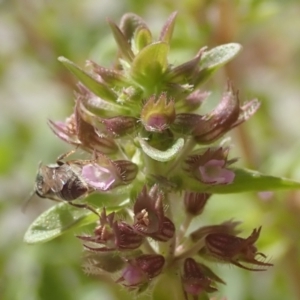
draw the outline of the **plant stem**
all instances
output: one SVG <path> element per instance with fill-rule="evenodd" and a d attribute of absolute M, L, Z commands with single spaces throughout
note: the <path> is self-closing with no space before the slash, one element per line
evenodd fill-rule
<path fill-rule="evenodd" d="M 152 299 L 159 300 L 171 299 L 174 300 L 185 300 L 183 289 L 180 276 L 173 268 L 169 269 L 166 269 L 165 272 L 157 282 L 155 286 L 153 294 Z"/>
<path fill-rule="evenodd" d="M 183 239 L 186 232 L 189 227 L 190 224 L 193 219 L 193 216 L 189 214 L 186 214 L 185 219 L 182 224 L 181 226 L 178 234 L 177 237 L 176 245 L 179 246 L 182 242 Z"/>
<path fill-rule="evenodd" d="M 204 247 L 205 243 L 205 238 L 202 238 L 199 240 L 192 246 L 188 249 L 183 251 L 175 256 L 175 259 L 178 260 L 182 259 L 195 255 L 200 249 Z"/>

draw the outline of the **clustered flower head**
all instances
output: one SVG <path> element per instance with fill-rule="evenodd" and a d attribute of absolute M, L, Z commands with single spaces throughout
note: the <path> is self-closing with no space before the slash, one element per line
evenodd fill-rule
<path fill-rule="evenodd" d="M 212 49 L 201 48 L 191 60 L 177 66 L 172 65 L 168 60 L 176 13 L 171 14 L 161 31 L 159 38 L 155 39 L 144 21 L 137 15 L 130 13 L 124 15 L 119 26 L 109 20 L 111 29 L 118 46 L 118 59 L 111 69 L 103 67 L 92 61 L 88 61 L 85 71 L 65 58 L 59 59 L 79 80 L 73 114 L 64 121 L 49 121 L 50 128 L 60 139 L 85 151 L 97 159 L 90 160 L 82 167 L 80 176 L 91 189 L 101 194 L 114 192 L 117 199 L 121 193 L 128 203 L 113 211 L 108 207 L 94 207 L 99 213 L 99 220 L 92 234 L 77 235 L 88 255 L 86 269 L 94 273 L 105 273 L 111 275 L 117 283 L 138 293 L 149 289 L 158 281 L 162 274 L 175 273 L 182 287 L 182 297 L 186 299 L 197 299 L 204 294 L 217 291 L 218 285 L 226 283 L 204 263 L 211 261 L 230 264 L 250 271 L 261 271 L 273 265 L 265 261 L 267 256 L 257 251 L 256 244 L 262 228 L 257 228 L 246 238 L 239 237 L 238 222 L 228 221 L 219 224 L 202 227 L 187 235 L 188 225 L 193 218 L 201 215 L 213 193 L 212 187 L 234 184 L 236 174 L 232 165 L 237 160 L 229 157 L 230 148 L 218 142 L 228 131 L 244 122 L 255 113 L 260 104 L 256 99 L 243 103 L 230 81 L 218 104 L 210 113 L 200 114 L 201 105 L 211 93 L 199 88 L 214 71 L 232 57 L 215 62 L 214 55 L 231 48 L 239 49 L 238 44 L 230 44 Z M 178 210 L 172 207 L 183 207 Z"/>

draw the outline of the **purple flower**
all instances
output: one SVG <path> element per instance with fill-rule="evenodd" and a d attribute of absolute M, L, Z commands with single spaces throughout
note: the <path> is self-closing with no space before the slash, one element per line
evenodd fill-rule
<path fill-rule="evenodd" d="M 208 184 L 214 185 L 219 184 L 229 184 L 233 182 L 235 177 L 235 173 L 231 170 L 226 167 L 236 161 L 236 159 L 228 160 L 227 157 L 229 149 L 220 147 L 221 148 L 208 148 L 204 153 L 200 154 L 194 154 L 188 157 L 185 161 L 185 169 L 189 174 L 197 179 L 203 183 Z"/>
<path fill-rule="evenodd" d="M 136 177 L 138 170 L 137 165 L 129 161 L 122 161 L 124 160 L 117 161 L 113 161 L 101 154 L 97 154 L 97 156 L 93 163 L 87 163 L 82 169 L 82 176 L 87 184 L 97 190 L 102 191 L 106 191 L 121 185 L 126 185 L 130 183 Z"/>

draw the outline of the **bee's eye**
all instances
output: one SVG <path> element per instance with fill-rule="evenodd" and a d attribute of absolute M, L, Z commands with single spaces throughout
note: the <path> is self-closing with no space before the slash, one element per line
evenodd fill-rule
<path fill-rule="evenodd" d="M 43 176 L 39 174 L 38 174 L 36 178 L 35 186 L 36 194 L 41 197 L 43 197 L 44 191 L 44 185 L 45 185 Z"/>

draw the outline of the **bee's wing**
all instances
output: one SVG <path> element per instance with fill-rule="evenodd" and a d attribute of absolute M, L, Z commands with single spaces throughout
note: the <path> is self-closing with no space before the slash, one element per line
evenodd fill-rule
<path fill-rule="evenodd" d="M 56 193 L 60 192 L 63 188 L 64 186 L 72 176 L 73 174 L 72 170 L 67 166 L 65 167 L 63 166 L 57 169 L 54 169 L 52 174 L 51 175 L 49 174 L 51 177 L 50 181 L 51 183 L 51 190 Z"/>

